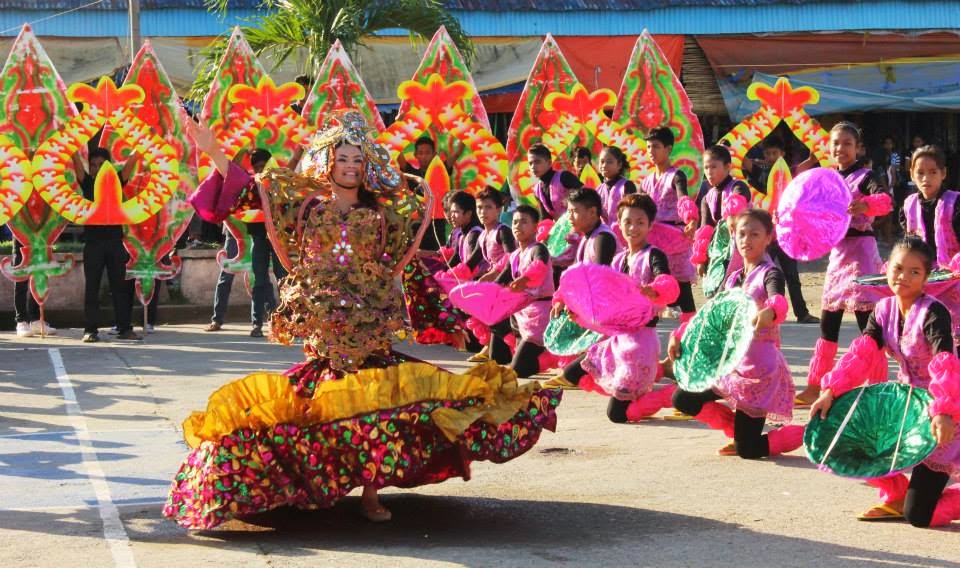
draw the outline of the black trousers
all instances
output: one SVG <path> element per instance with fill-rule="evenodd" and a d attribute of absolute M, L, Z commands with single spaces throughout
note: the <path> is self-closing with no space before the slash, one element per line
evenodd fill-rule
<path fill-rule="evenodd" d="M 929 527 L 938 502 L 950 478 L 947 473 L 939 472 L 930 469 L 922 464 L 918 464 L 912 471 L 904 504 L 904 518 L 912 525 L 916 527 Z"/>
<path fill-rule="evenodd" d="M 676 302 L 670 304 L 670 307 L 676 307 L 680 309 L 682 313 L 691 313 L 696 311 L 696 307 L 692 290 L 692 284 L 689 282 L 678 282 L 679 286 L 679 295 Z"/>
<path fill-rule="evenodd" d="M 822 311 L 820 327 L 822 338 L 832 342 L 837 343 L 844 313 L 843 311 Z M 862 332 L 868 322 L 871 311 L 857 311 L 855 314 L 860 331 Z"/>
<path fill-rule="evenodd" d="M 738 456 L 745 459 L 755 459 L 768 456 L 769 452 L 768 436 L 763 433 L 766 418 L 754 418 L 740 411 L 736 411 L 734 417 L 734 441 Z M 674 392 L 673 401 L 673 406 L 685 414 L 696 416 L 702 411 L 704 404 L 723 398 L 712 390 L 701 392 L 689 392 L 678 389 Z"/>
<path fill-rule="evenodd" d="M 99 302 L 99 291 L 104 270 L 107 274 L 109 287 L 112 300 L 117 328 L 122 333 L 131 329 L 130 318 L 130 306 L 128 298 L 128 285 L 125 280 L 125 265 L 128 257 L 120 239 L 110 239 L 108 240 L 90 240 L 85 243 L 83 252 L 85 285 L 84 304 L 85 333 L 97 332 L 101 322 L 101 316 Z"/>
<path fill-rule="evenodd" d="M 33 297 L 29 290 L 29 281 L 14 282 L 14 297 L 15 319 L 16 323 L 28 323 L 39 320 L 39 305 Z M 15 265 L 21 262 L 23 258 L 21 250 L 23 248 L 19 241 L 14 238 L 14 261 Z"/>
<path fill-rule="evenodd" d="M 781 249 L 776 241 L 773 241 L 766 251 L 781 269 L 784 275 L 790 301 L 794 314 L 797 319 L 802 319 L 809 315 L 809 311 L 802 293 L 802 288 L 799 275 L 798 264 L 796 260 L 790 257 Z"/>

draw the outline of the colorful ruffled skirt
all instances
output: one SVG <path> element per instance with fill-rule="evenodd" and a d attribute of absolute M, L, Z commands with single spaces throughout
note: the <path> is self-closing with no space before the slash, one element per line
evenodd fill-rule
<path fill-rule="evenodd" d="M 431 259 L 424 259 L 420 261 L 415 260 L 405 266 L 402 275 L 404 302 L 406 306 L 414 341 L 420 344 L 447 344 L 457 348 L 463 348 L 466 316 L 459 310 L 453 307 L 446 294 L 433 275 L 437 271 L 445 267 L 442 262 Z"/>
<path fill-rule="evenodd" d="M 413 487 L 459 477 L 470 479 L 470 462 L 481 460 L 503 463 L 523 454 L 535 445 L 543 429 L 554 430 L 561 390 L 541 390 L 536 382 L 519 386 L 514 373 L 493 363 L 479 365 L 462 374 L 453 374 L 425 362 L 403 362 L 379 368 L 368 368 L 338 377 L 313 360 L 293 367 L 287 375 L 256 373 L 228 384 L 211 394 L 206 412 L 196 412 L 184 422 L 184 437 L 192 449 L 175 475 L 163 514 L 190 529 L 210 529 L 228 520 L 284 506 L 312 509 L 331 506 L 356 487 Z"/>

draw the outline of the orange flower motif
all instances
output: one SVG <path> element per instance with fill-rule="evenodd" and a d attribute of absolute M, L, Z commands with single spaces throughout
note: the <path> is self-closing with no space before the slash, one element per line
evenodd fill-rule
<path fill-rule="evenodd" d="M 125 85 L 118 88 L 111 78 L 101 77 L 95 88 L 85 84 L 73 84 L 68 90 L 69 100 L 83 103 L 96 108 L 108 116 L 112 115 L 115 111 L 123 111 L 135 104 L 143 102 L 145 98 L 145 94 L 142 88 L 136 84 Z"/>
<path fill-rule="evenodd" d="M 304 87 L 295 82 L 284 83 L 278 87 L 269 76 L 263 76 L 254 87 L 243 84 L 237 84 L 231 87 L 228 92 L 228 99 L 231 103 L 243 105 L 247 108 L 254 108 L 260 110 L 265 117 L 283 113 L 290 110 L 290 105 L 305 97 Z"/>
<path fill-rule="evenodd" d="M 773 88 L 761 82 L 752 83 L 747 90 L 747 95 L 750 100 L 758 100 L 765 106 L 775 110 L 780 117 L 785 117 L 793 110 L 802 108 L 808 104 L 817 104 L 819 100 L 819 92 L 810 87 L 803 87 L 793 88 L 785 77 L 779 77 Z"/>
<path fill-rule="evenodd" d="M 401 100 L 407 99 L 411 101 L 412 105 L 425 109 L 429 112 L 434 122 L 440 123 L 439 115 L 449 107 L 457 105 L 462 101 L 470 97 L 472 90 L 469 84 L 465 81 L 455 81 L 448 84 L 439 74 L 434 73 L 430 75 L 425 85 L 413 80 L 404 81 L 398 88 L 398 94 Z"/>
<path fill-rule="evenodd" d="M 577 119 L 580 123 L 585 124 L 592 122 L 598 113 L 602 114 L 604 108 L 615 105 L 617 95 L 610 89 L 602 89 L 589 93 L 581 83 L 576 83 L 569 94 L 558 92 L 551 93 L 544 99 L 544 108 L 548 111 L 555 111 L 562 115 L 572 116 Z"/>

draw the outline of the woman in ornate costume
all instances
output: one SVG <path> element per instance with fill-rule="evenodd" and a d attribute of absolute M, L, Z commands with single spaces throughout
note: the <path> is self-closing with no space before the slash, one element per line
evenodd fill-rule
<path fill-rule="evenodd" d="M 281 305 L 272 318 L 272 339 L 287 345 L 300 338 L 307 359 L 280 375 L 260 371 L 224 386 L 211 395 L 205 413 L 195 413 L 184 422 L 184 436 L 192 450 L 175 476 L 163 514 L 190 528 L 209 529 L 229 519 L 284 506 L 304 508 L 328 507 L 357 487 L 363 487 L 362 513 L 372 521 L 389 521 L 391 513 L 381 505 L 376 491 L 385 486 L 412 487 L 459 476 L 469 480 L 469 463 L 475 460 L 508 461 L 534 446 L 543 428 L 554 429 L 560 393 L 533 385 L 518 386 L 514 372 L 489 362 L 458 375 L 392 351 L 392 336 L 404 332 L 403 305 L 394 278 L 414 255 L 427 223 L 413 236 L 410 224 L 430 208 L 430 189 L 423 184 L 428 203 L 422 203 L 389 164 L 386 151 L 370 139 L 361 114 L 343 111 L 332 118 L 330 126 L 316 135 L 301 164 L 302 175 L 283 169 L 270 170 L 256 182 L 221 152 L 207 128 L 189 123 L 190 134 L 217 166 L 197 190 L 225 194 L 244 186 L 240 207 L 263 208 L 270 237 L 289 273 L 281 289 Z"/>

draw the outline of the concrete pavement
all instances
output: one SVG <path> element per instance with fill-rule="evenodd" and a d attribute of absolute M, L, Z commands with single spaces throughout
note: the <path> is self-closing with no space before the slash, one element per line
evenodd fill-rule
<path fill-rule="evenodd" d="M 471 482 L 453 481 L 412 490 L 387 490 L 384 499 L 395 515 L 392 524 L 372 525 L 359 518 L 357 498 L 348 499 L 333 509 L 314 512 L 278 511 L 209 533 L 190 533 L 159 517 L 170 478 L 186 452 L 178 427 L 190 411 L 203 408 L 208 394 L 224 382 L 257 369 L 282 370 L 300 359 L 300 351 L 246 338 L 244 326 L 215 334 L 201 332 L 200 325 L 162 326 L 141 345 L 118 342 L 82 345 L 79 330 L 66 330 L 57 338 L 16 339 L 11 332 L 0 335 L 0 566 L 230 566 L 529 566 L 533 565 L 752 566 L 960 566 L 960 523 L 943 530 L 919 530 L 902 523 L 865 524 L 852 517 L 875 501 L 874 489 L 817 471 L 800 452 L 770 460 L 750 461 L 715 456 L 724 436 L 698 424 L 657 420 L 634 425 L 612 425 L 604 418 L 605 401 L 597 395 L 568 391 L 560 408 L 558 433 L 545 433 L 534 451 L 505 465 L 475 464 Z M 787 323 L 783 329 L 784 351 L 800 384 L 818 328 Z M 447 348 L 403 345 L 398 348 L 456 370 L 466 368 L 463 355 Z M 840 341 L 847 345 L 856 328 L 848 322 Z"/>

